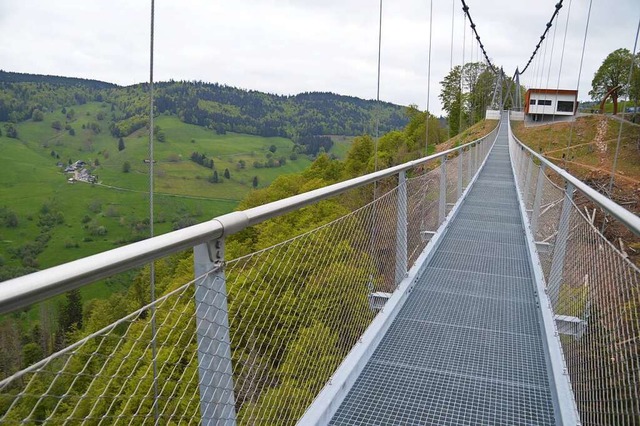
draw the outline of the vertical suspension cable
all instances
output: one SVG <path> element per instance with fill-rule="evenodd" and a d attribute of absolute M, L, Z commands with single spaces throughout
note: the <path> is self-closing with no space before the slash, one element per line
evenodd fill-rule
<path fill-rule="evenodd" d="M 608 188 L 608 196 L 611 198 L 615 177 L 621 140 L 621 136 L 624 122 L 624 118 L 621 118 L 619 125 L 619 131 L 618 133 L 616 147 L 609 185 Z M 634 42 L 633 50 L 631 58 L 631 63 L 626 88 L 630 91 L 632 77 L 635 64 L 636 60 L 636 53 L 638 40 L 638 36 L 640 32 L 640 19 L 639 19 Z M 623 115 L 626 105 L 626 99 L 623 103 L 622 107 Z"/>
<path fill-rule="evenodd" d="M 540 89 L 542 89 L 542 79 L 544 75 L 544 67 L 547 60 L 547 37 L 542 41 L 542 46 L 543 54 L 542 59 L 538 59 L 538 76 L 536 76 L 536 86 Z M 545 106 L 543 103 L 542 108 L 542 120 L 544 120 L 544 112 Z M 538 105 L 540 105 L 540 101 L 538 101 Z"/>
<path fill-rule="evenodd" d="M 426 119 L 425 152 L 425 156 L 429 155 L 428 154 L 429 126 L 430 116 L 430 92 L 431 70 L 431 64 L 432 42 L 432 32 L 433 0 L 430 1 L 429 22 L 429 40 L 428 63 L 427 93 L 426 112 Z"/>
<path fill-rule="evenodd" d="M 590 0 L 586 22 L 584 35 L 582 49 L 581 58 L 579 68 L 576 90 L 577 91 L 579 90 L 581 75 L 582 71 L 588 31 L 593 0 Z M 566 164 L 566 158 L 568 155 L 572 140 L 573 131 L 576 119 L 575 115 L 577 108 L 576 104 L 574 107 L 574 119 L 571 123 L 570 131 L 565 158 L 565 166 Z M 577 105 L 578 100 L 576 98 L 576 103 Z"/>
<path fill-rule="evenodd" d="M 466 24 L 467 16 L 465 11 L 463 22 L 463 32 L 462 55 L 462 59 L 460 73 L 460 77 L 459 88 L 460 92 L 459 113 L 459 125 L 458 134 L 462 133 L 463 109 L 463 80 L 465 60 L 465 55 L 466 33 Z"/>
<path fill-rule="evenodd" d="M 378 46 L 377 69 L 376 109 L 375 128 L 374 155 L 374 171 L 377 171 L 378 163 L 379 122 L 380 120 L 380 91 L 381 69 L 381 49 L 382 27 L 383 0 L 379 0 L 379 23 Z M 369 250 L 370 250 L 371 266 L 372 270 L 369 276 L 369 291 L 374 292 L 374 275 L 378 269 L 375 254 L 376 227 L 377 217 L 377 206 L 376 202 L 377 196 L 377 181 L 373 181 L 373 186 L 372 220 Z"/>
<path fill-rule="evenodd" d="M 545 38 L 543 48 L 543 55 L 542 60 L 539 67 L 539 76 L 537 80 L 537 84 L 539 88 L 542 88 L 542 84 L 543 80 L 545 66 L 546 60 L 546 56 L 548 43 L 548 39 Z M 544 104 L 543 106 L 543 114 L 544 112 Z"/>
<path fill-rule="evenodd" d="M 486 94 L 484 90 L 487 88 L 483 87 L 483 92 L 479 95 L 481 95 L 481 99 L 480 102 L 482 110 L 482 116 L 484 120 L 486 118 L 487 102 L 487 98 Z M 486 59 L 482 58 L 478 58 L 484 66 L 483 71 L 484 74 L 485 68 L 489 68 L 488 67 L 486 63 Z M 480 46 L 480 42 L 478 39 L 478 54 L 479 56 Z"/>
<path fill-rule="evenodd" d="M 478 72 L 476 79 L 475 91 L 474 100 L 475 105 L 474 110 L 478 113 L 474 114 L 479 117 L 479 122 L 484 116 L 484 110 L 482 107 L 482 93 L 479 92 L 484 88 L 479 86 L 480 80 L 483 70 L 479 61 L 479 42 L 476 38 L 475 42 L 476 50 L 475 48 L 476 53 L 475 62 Z M 474 116 L 474 125 L 476 121 Z"/>
<path fill-rule="evenodd" d="M 429 127 L 430 115 L 430 92 L 431 70 L 432 37 L 433 0 L 430 1 L 429 20 L 429 34 L 428 67 L 427 90 L 427 96 L 425 120 L 426 120 L 425 127 L 425 156 L 428 156 Z M 425 197 L 422 201 L 420 230 L 422 232 L 426 231 L 425 218 L 426 218 L 426 192 Z M 426 184 L 425 189 L 426 191 Z"/>
<path fill-rule="evenodd" d="M 533 67 L 533 72 L 529 74 L 529 78 L 528 79 L 530 86 L 530 88 L 536 88 L 536 82 L 535 77 L 537 74 L 538 65 L 539 61 L 539 55 L 535 55 L 537 56 L 534 58 Z"/>
<path fill-rule="evenodd" d="M 569 0 L 569 4 L 567 10 L 567 16 L 565 26 L 565 31 L 563 40 L 562 49 L 559 67 L 557 83 L 556 88 L 556 100 L 559 93 L 560 80 L 562 71 L 566 42 L 570 15 L 572 0 Z M 554 108 L 553 116 L 552 118 L 552 122 L 555 121 L 555 115 L 556 109 Z"/>
<path fill-rule="evenodd" d="M 473 37 L 473 30 L 471 30 L 470 33 L 470 50 L 469 48 L 470 54 L 470 63 L 472 63 L 474 62 L 474 58 Z"/>
<path fill-rule="evenodd" d="M 452 0 L 452 10 L 451 31 L 450 54 L 450 73 L 453 69 L 453 57 L 454 43 L 455 9 L 455 4 L 456 0 Z M 450 118 L 448 121 L 448 139 L 451 139 L 452 135 L 451 134 L 451 127 Z"/>
<path fill-rule="evenodd" d="M 475 51 L 475 58 L 474 62 L 479 63 L 480 60 L 479 55 L 479 49 L 480 51 L 479 42 L 479 37 L 473 37 L 473 31 L 471 35 L 472 37 L 472 43 L 474 43 Z"/>
<path fill-rule="evenodd" d="M 375 136 L 374 159 L 374 171 L 377 171 L 378 155 L 379 130 L 380 112 L 380 90 L 381 68 L 381 48 L 382 26 L 383 0 L 380 0 L 379 5 L 379 28 L 378 47 L 377 70 L 377 82 L 376 101 L 376 105 Z M 377 182 L 374 182 L 374 201 L 376 197 Z"/>
<path fill-rule="evenodd" d="M 545 86 L 545 90 L 549 90 L 550 75 L 553 61 L 553 57 L 555 45 L 555 40 L 557 31 L 557 24 L 558 16 L 560 15 L 556 15 L 555 19 L 556 23 L 556 25 L 553 25 L 554 29 L 551 49 L 549 61 L 549 65 L 547 74 L 547 78 Z M 544 99 L 545 100 L 547 100 L 547 92 L 545 92 Z M 552 111 L 555 113 L 556 108 L 552 106 Z M 543 106 L 543 110 L 544 112 L 544 108 Z"/>
<path fill-rule="evenodd" d="M 149 85 L 150 93 L 149 120 L 150 125 L 149 132 L 149 160 L 149 215 L 150 237 L 154 237 L 154 152 L 153 148 L 154 138 L 154 81 L 153 77 L 154 63 L 154 23 L 155 7 L 154 0 L 151 0 L 150 35 L 150 70 Z M 155 262 L 151 260 L 150 267 L 150 288 L 151 310 L 151 328 L 152 338 L 151 342 L 152 350 L 153 380 L 153 390 L 154 394 L 153 409 L 155 422 L 157 425 L 158 419 L 158 388 L 157 365 L 156 330 L 155 284 Z"/>

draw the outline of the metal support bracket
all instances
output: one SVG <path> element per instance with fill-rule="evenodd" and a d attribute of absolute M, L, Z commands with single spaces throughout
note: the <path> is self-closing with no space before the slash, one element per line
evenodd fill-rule
<path fill-rule="evenodd" d="M 224 243 L 222 239 L 217 239 L 205 243 L 206 245 L 209 261 L 215 264 L 216 263 L 223 264 L 224 250 Z M 216 273 L 217 270 L 211 271 Z M 218 264 L 218 268 L 220 267 Z"/>
<path fill-rule="evenodd" d="M 369 305 L 371 310 L 376 311 L 383 309 L 386 303 L 392 295 L 392 293 L 382 292 L 373 292 L 368 295 Z"/>
<path fill-rule="evenodd" d="M 436 232 L 432 231 L 420 231 L 420 235 L 421 239 L 422 242 L 426 242 L 430 241 L 433 236 L 434 236 Z"/>
<path fill-rule="evenodd" d="M 557 328 L 559 334 L 573 336 L 577 341 L 583 336 L 586 331 L 587 326 L 587 322 L 577 317 L 562 315 L 554 315 L 554 318 Z"/>
<path fill-rule="evenodd" d="M 551 251 L 552 247 L 550 243 L 542 241 L 538 242 L 539 241 L 535 242 L 536 248 L 538 253 L 547 253 Z"/>

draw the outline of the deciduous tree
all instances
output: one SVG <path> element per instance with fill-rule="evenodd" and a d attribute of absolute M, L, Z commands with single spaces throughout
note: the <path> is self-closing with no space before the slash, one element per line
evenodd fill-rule
<path fill-rule="evenodd" d="M 34 109 L 32 113 L 32 120 L 35 121 L 40 122 L 38 121 L 43 121 L 44 116 L 43 112 L 39 109 Z"/>
<path fill-rule="evenodd" d="M 617 115 L 618 105 L 618 98 L 629 93 L 629 88 L 626 86 L 633 57 L 630 51 L 624 48 L 620 48 L 610 53 L 604 60 L 594 76 L 592 82 L 592 90 L 588 93 L 594 100 L 602 100 L 608 92 L 612 91 L 611 96 L 613 103 L 613 113 Z"/>
<path fill-rule="evenodd" d="M 462 104 L 463 98 L 461 88 L 461 67 L 456 65 L 440 83 L 441 85 L 441 92 L 439 96 L 442 103 L 442 109 L 448 113 L 448 122 L 451 136 L 456 135 L 459 131 L 460 115 L 462 112 Z"/>

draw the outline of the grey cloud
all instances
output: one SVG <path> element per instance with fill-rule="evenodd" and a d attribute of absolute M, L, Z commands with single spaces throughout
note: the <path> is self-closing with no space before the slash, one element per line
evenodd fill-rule
<path fill-rule="evenodd" d="M 156 0 L 156 79 L 196 79 L 285 94 L 316 90 L 330 91 L 367 98 L 375 98 L 379 4 L 377 0 L 244 0 L 194 0 L 187 2 Z M 10 41 L 0 44 L 0 65 L 6 70 L 96 78 L 124 85 L 148 80 L 149 4 L 145 2 L 119 0 L 95 2 L 32 0 L 5 0 L 0 3 L 0 39 Z M 381 96 L 388 101 L 425 107 L 427 94 L 427 73 L 429 2 L 422 0 L 386 0 L 384 6 Z M 521 1 L 499 0 L 468 0 L 472 15 L 490 57 L 509 74 L 527 61 L 557 0 Z M 639 11 L 635 0 L 595 2 L 580 88 L 581 98 L 585 98 L 594 72 L 608 52 L 620 47 L 631 48 Z M 439 83 L 449 71 L 451 56 L 451 9 L 455 6 L 453 65 L 462 62 L 462 17 L 459 1 L 434 1 L 430 107 L 439 114 Z M 586 2 L 573 1 L 560 86 L 575 87 L 586 14 Z M 538 65 L 532 65 L 522 82 L 531 85 L 546 84 L 548 75 L 550 87 L 557 84 L 561 47 L 568 4 L 566 0 L 558 24 L 553 57 L 549 61 L 551 45 L 547 45 L 546 72 Z M 467 30 L 465 56 L 469 61 L 471 41 Z"/>

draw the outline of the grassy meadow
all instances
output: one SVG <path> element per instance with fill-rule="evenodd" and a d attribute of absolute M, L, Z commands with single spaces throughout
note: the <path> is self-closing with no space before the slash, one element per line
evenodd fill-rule
<path fill-rule="evenodd" d="M 0 221 L 0 267 L 20 266 L 23 259 L 11 252 L 38 238 L 44 232 L 39 222 L 43 211 L 59 212 L 64 220 L 45 230 L 49 237 L 43 249 L 33 260 L 33 266 L 42 269 L 119 246 L 148 236 L 148 166 L 144 161 L 148 156 L 148 132 L 143 128 L 123 138 L 125 149 L 118 150 L 118 139 L 111 135 L 108 126 L 110 114 L 119 114 L 106 103 L 93 102 L 73 107 L 75 114 L 71 120 L 60 110 L 45 112 L 43 121 L 28 120 L 17 124 L 18 139 L 8 138 L 1 122 L 0 147 L 5 166 L 0 169 L 0 207 L 15 214 L 18 226 L 8 226 Z M 165 136 L 163 142 L 156 141 L 154 145 L 155 171 L 155 233 L 163 233 L 182 226 L 203 221 L 231 211 L 253 189 L 253 177 L 258 176 L 258 187 L 268 186 L 278 175 L 302 171 L 312 162 L 306 155 L 299 155 L 293 162 L 290 158 L 294 144 L 291 140 L 230 133 L 221 135 L 203 127 L 183 123 L 175 116 L 159 116 L 155 121 Z M 67 182 L 68 175 L 56 163 L 61 162 L 64 166 L 80 159 L 89 164 L 91 173 L 98 177 L 98 184 L 79 182 L 71 184 Z M 213 170 L 189 160 L 192 152 L 203 153 L 213 161 L 221 183 L 210 183 Z M 286 164 L 280 167 L 254 168 L 254 162 L 266 163 L 268 155 L 286 158 Z M 122 172 L 125 161 L 131 165 L 129 173 Z M 58 131 L 51 126 L 56 120 L 62 124 Z M 223 178 L 225 169 L 229 169 L 230 179 Z M 244 161 L 245 167 L 240 169 L 240 160 Z"/>
<path fill-rule="evenodd" d="M 638 142 L 640 138 L 640 126 L 629 123 L 623 123 L 607 117 L 598 115 L 578 117 L 573 125 L 568 122 L 525 128 L 522 122 L 513 123 L 515 133 L 522 141 L 554 161 L 563 163 L 563 156 L 568 162 L 566 166 L 570 172 L 583 179 L 591 177 L 607 176 L 612 168 L 619 132 L 621 136 L 620 151 L 616 171 L 620 179 L 620 184 L 626 183 L 637 186 L 640 181 L 640 176 Z"/>

